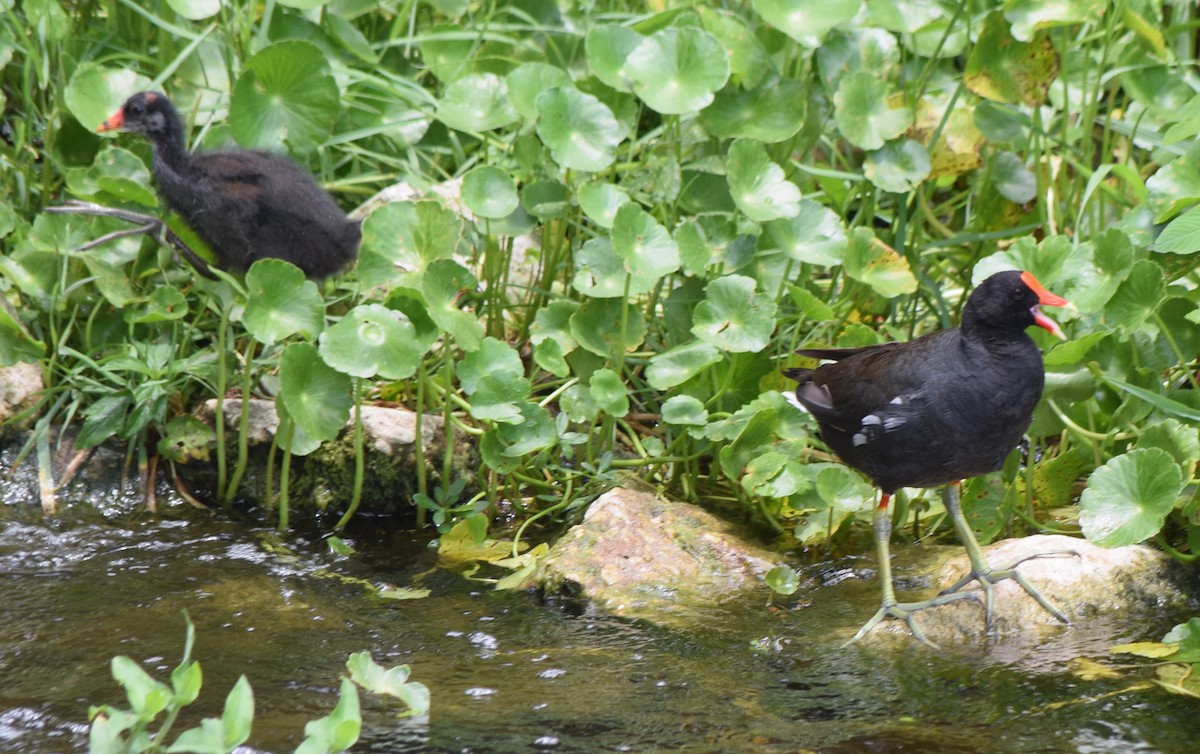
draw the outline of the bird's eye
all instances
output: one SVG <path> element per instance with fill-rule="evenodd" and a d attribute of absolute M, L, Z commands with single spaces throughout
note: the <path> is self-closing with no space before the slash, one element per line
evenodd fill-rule
<path fill-rule="evenodd" d="M 138 104 L 130 106 L 130 113 L 134 115 L 140 115 L 144 113 L 145 109 L 142 105 Z"/>

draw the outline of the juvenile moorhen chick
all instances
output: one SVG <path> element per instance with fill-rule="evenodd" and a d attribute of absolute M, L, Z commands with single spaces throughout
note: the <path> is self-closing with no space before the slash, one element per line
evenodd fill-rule
<path fill-rule="evenodd" d="M 260 258 L 278 258 L 295 264 L 311 279 L 322 279 L 342 269 L 355 260 L 361 238 L 360 223 L 350 220 L 308 173 L 286 158 L 266 152 L 235 149 L 191 155 L 186 151 L 183 124 L 176 108 L 164 94 L 143 91 L 130 97 L 120 110 L 102 124 L 97 131 L 123 130 L 144 135 L 153 143 L 153 173 L 157 185 L 169 208 L 178 213 L 220 258 L 221 266 L 243 272 Z"/>
<path fill-rule="evenodd" d="M 976 596 L 956 590 L 977 579 L 985 591 L 987 623 L 991 624 L 992 584 L 1012 577 L 1054 617 L 1066 624 L 1069 620 L 1013 569 L 1017 563 L 995 570 L 988 565 L 958 503 L 961 479 L 998 470 L 1026 432 L 1043 388 L 1044 370 L 1040 350 L 1024 330 L 1035 324 L 1063 338 L 1060 327 L 1037 310 L 1038 305 L 1069 306 L 1068 301 L 1045 290 L 1029 272 L 1011 271 L 991 275 L 974 290 L 964 306 L 961 327 L 938 331 L 908 342 L 880 344 L 861 348 L 801 349 L 797 354 L 833 361 L 813 369 L 789 369 L 784 374 L 798 382 L 794 402 L 817 418 L 822 439 L 844 462 L 868 475 L 883 493 L 872 518 L 884 589 L 881 608 L 848 643 L 856 642 L 887 615 L 904 620 L 916 638 L 931 644 L 911 616 L 923 608 Z M 936 597 L 921 602 L 897 603 L 892 586 L 888 542 L 892 526 L 887 508 L 891 496 L 901 487 L 929 487 L 947 485 L 942 496 L 956 531 L 968 553 L 972 567 L 965 578 Z"/>

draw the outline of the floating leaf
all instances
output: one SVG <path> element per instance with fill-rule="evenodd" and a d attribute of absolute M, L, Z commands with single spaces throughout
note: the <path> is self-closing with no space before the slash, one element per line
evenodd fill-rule
<path fill-rule="evenodd" d="M 492 219 L 498 219 L 510 216 L 519 206 L 519 198 L 514 181 L 504 170 L 493 166 L 482 166 L 464 175 L 462 187 L 462 196 L 464 204 L 477 216 Z"/>
<path fill-rule="evenodd" d="M 328 138 L 341 110 L 339 89 L 330 71 L 327 59 L 318 47 L 304 41 L 288 40 L 267 46 L 247 60 L 232 92 L 229 121 L 235 139 L 244 146 L 260 148 L 275 148 L 284 143 L 297 152 L 304 153 L 313 151 Z"/>
<path fill-rule="evenodd" d="M 256 261 L 246 274 L 247 302 L 242 318 L 242 323 L 254 338 L 264 344 L 275 343 L 295 333 L 303 332 L 313 338 L 320 333 L 324 324 L 324 302 L 315 283 L 305 279 L 304 273 L 292 264 L 279 259 L 267 258 Z"/>
<path fill-rule="evenodd" d="M 986 18 L 966 63 L 963 80 L 968 89 L 985 98 L 996 101 L 1037 106 L 1045 101 L 1048 90 L 1058 73 L 1059 61 L 1053 43 L 1048 34 L 1040 33 L 1031 41 L 1019 41 L 1010 34 L 1009 25 L 1000 11 L 993 11 Z"/>
<path fill-rule="evenodd" d="M 734 353 L 757 352 L 766 348 L 774 331 L 776 307 L 771 297 L 757 291 L 754 279 L 737 275 L 732 275 L 716 279 L 707 285 L 705 299 L 695 307 L 692 331 L 697 337 L 718 348 Z"/>
<path fill-rule="evenodd" d="M 895 193 L 907 193 L 915 188 L 930 175 L 931 167 L 929 153 L 920 143 L 908 138 L 889 142 L 879 149 L 868 154 L 863 166 L 864 174 L 873 184 L 884 191 Z"/>
<path fill-rule="evenodd" d="M 918 282 L 912 273 L 907 260 L 880 240 L 867 228 L 856 228 L 851 235 L 844 262 L 847 275 L 869 286 L 880 295 L 886 298 L 892 298 L 898 295 L 916 292 Z"/>
<path fill-rule="evenodd" d="M 830 30 L 855 18 L 862 4 L 860 0 L 753 0 L 753 8 L 766 21 L 799 43 L 811 48 L 819 47 Z"/>
<path fill-rule="evenodd" d="M 539 116 L 536 127 L 538 135 L 550 150 L 556 162 L 563 167 L 586 172 L 601 171 L 613 162 L 616 148 L 624 138 L 624 131 L 608 107 L 595 97 L 569 87 L 556 87 L 542 92 L 535 101 Z"/>
<path fill-rule="evenodd" d="M 447 126 L 456 130 L 472 132 L 488 131 L 509 125 L 517 120 L 518 116 L 508 99 L 505 81 L 494 74 L 483 73 L 465 76 L 452 82 L 447 88 L 438 104 L 437 117 Z"/>
<path fill-rule="evenodd" d="M 801 584 L 798 572 L 786 565 L 779 565 L 769 570 L 765 577 L 765 582 L 772 591 L 786 596 L 795 593 Z"/>
<path fill-rule="evenodd" d="M 726 167 L 731 195 L 738 208 L 752 220 L 762 222 L 795 215 L 799 212 L 800 190 L 784 177 L 784 171 L 769 158 L 765 148 L 758 142 L 747 139 L 738 139 L 731 144 L 726 160 Z"/>
<path fill-rule="evenodd" d="M 380 377 L 393 380 L 409 377 L 415 372 L 424 351 L 418 344 L 413 326 L 402 313 L 378 304 L 368 304 L 355 307 L 336 324 L 321 334 L 319 339 L 321 356 L 327 364 L 348 375 L 364 378 Z"/>
<path fill-rule="evenodd" d="M 860 71 L 842 79 L 834 98 L 834 115 L 840 132 L 851 143 L 865 150 L 875 150 L 880 148 L 889 140 L 901 135 L 912 124 L 912 112 L 907 108 L 892 108 L 888 103 L 889 87 L 868 71 Z"/>
<path fill-rule="evenodd" d="M 667 28 L 645 39 L 629 54 L 624 64 L 624 70 L 632 83 L 634 93 L 650 107 L 663 114 L 681 114 L 701 110 L 713 102 L 714 94 L 724 86 L 730 74 L 728 59 L 724 50 L 713 36 L 699 29 L 691 28 Z"/>
<path fill-rule="evenodd" d="M 1088 540 L 1103 547 L 1118 547 L 1140 542 L 1158 533 L 1167 515 L 1173 508 L 1183 488 L 1183 478 L 1179 467 L 1167 452 L 1158 448 L 1138 448 L 1111 459 L 1093 472 L 1080 499 L 1080 525 Z"/>
<path fill-rule="evenodd" d="M 279 367 L 280 390 L 279 397 L 293 421 L 312 439 L 322 442 L 335 438 L 348 421 L 352 404 L 350 377 L 326 364 L 320 357 L 316 347 L 307 343 L 291 343 L 280 356 Z"/>

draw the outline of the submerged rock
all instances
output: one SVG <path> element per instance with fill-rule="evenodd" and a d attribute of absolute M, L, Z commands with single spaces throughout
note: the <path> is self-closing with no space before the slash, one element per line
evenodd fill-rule
<path fill-rule="evenodd" d="M 739 537 L 732 525 L 695 506 L 666 500 L 653 494 L 618 487 L 604 494 L 591 505 L 581 522 L 556 543 L 542 561 L 533 581 L 547 598 L 566 597 L 610 613 L 668 623 L 752 590 L 766 591 L 762 576 L 779 561 L 778 556 Z"/>
<path fill-rule="evenodd" d="M 1099 547 L 1086 540 L 1059 535 L 1038 535 L 1000 541 L 983 549 L 990 565 L 998 570 L 1034 553 L 1048 554 L 1021 562 L 1016 569 L 1073 622 L 1071 626 L 1062 625 L 1011 579 L 994 586 L 994 611 L 990 631 L 985 624 L 983 597 L 977 581 L 962 589 L 979 595 L 980 601 L 961 600 L 918 612 L 915 619 L 931 641 L 944 646 L 983 638 L 1042 638 L 1083 625 L 1096 618 L 1110 615 L 1127 624 L 1145 623 L 1176 616 L 1183 621 L 1196 608 L 1200 589 L 1200 574 L 1150 546 L 1136 545 L 1111 549 Z M 896 556 L 897 596 L 903 602 L 928 598 L 958 581 L 969 569 L 969 562 L 960 547 L 904 548 Z M 905 642 L 914 642 L 903 622 L 887 619 L 864 638 L 863 642 L 901 636 Z M 839 640 L 846 641 L 871 614 L 864 611 L 858 623 L 848 622 L 839 632 Z M 864 575 L 877 593 L 874 569 Z M 929 588 L 904 588 L 916 578 Z M 833 586 L 823 596 L 815 595 L 814 600 L 835 598 Z"/>

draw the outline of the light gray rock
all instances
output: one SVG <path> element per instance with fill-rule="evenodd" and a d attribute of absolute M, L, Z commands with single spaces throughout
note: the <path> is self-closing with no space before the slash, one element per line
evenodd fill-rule
<path fill-rule="evenodd" d="M 766 599 L 763 575 L 779 561 L 778 556 L 739 537 L 732 526 L 696 506 L 669 501 L 650 493 L 615 487 L 591 504 L 582 522 L 560 539 L 543 559 L 533 581 L 548 598 L 565 595 L 607 612 L 670 624 L 750 590 L 761 590 Z"/>
<path fill-rule="evenodd" d="M 0 425 L 5 425 L 12 416 L 30 407 L 37 400 L 37 395 L 44 387 L 41 370 L 38 365 L 25 362 L 19 362 L 11 366 L 0 368 Z"/>

